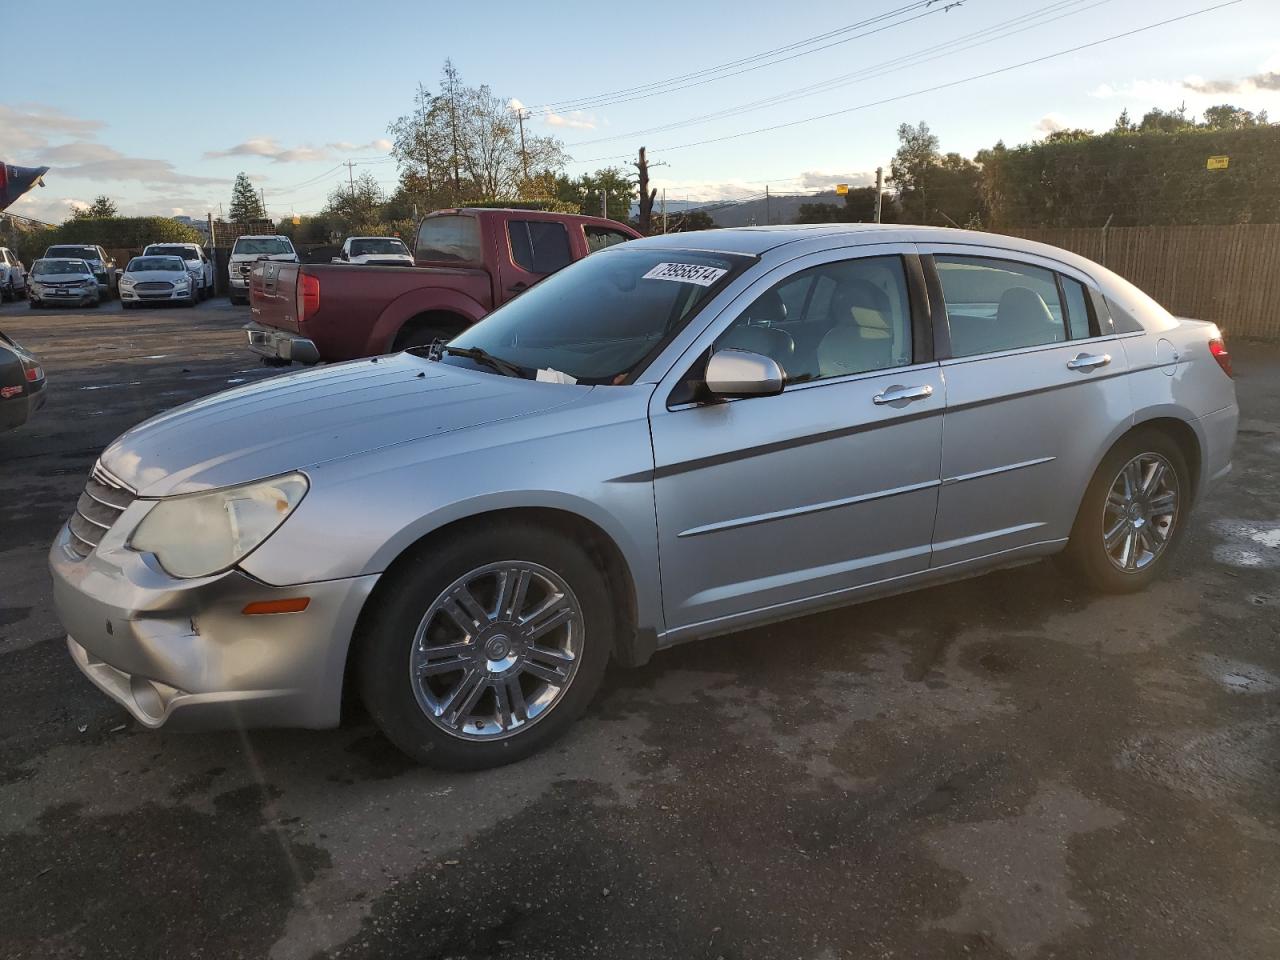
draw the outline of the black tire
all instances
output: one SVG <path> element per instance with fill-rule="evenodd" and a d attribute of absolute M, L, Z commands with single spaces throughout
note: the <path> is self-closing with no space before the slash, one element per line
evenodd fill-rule
<path fill-rule="evenodd" d="M 28 303 L 29 309 L 33 310 L 40 309 L 41 307 L 40 301 L 28 298 Z"/>
<path fill-rule="evenodd" d="M 186 308 L 192 308 L 196 307 L 199 301 L 199 296 L 196 289 L 193 285 L 188 298 L 183 305 Z"/>
<path fill-rule="evenodd" d="M 1185 457 L 1178 444 L 1162 431 L 1139 429 L 1121 439 L 1103 459 L 1089 485 L 1082 500 L 1063 559 L 1068 568 L 1093 588 L 1106 593 L 1129 593 L 1144 589 L 1162 575 L 1182 538 L 1190 511 L 1192 487 Z M 1140 569 L 1122 570 L 1112 560 L 1104 544 L 1107 498 L 1126 465 L 1143 455 L 1155 455 L 1166 461 L 1176 477 L 1177 491 L 1176 509 L 1166 541 L 1158 554 Z"/>
<path fill-rule="evenodd" d="M 411 347 L 428 346 L 438 340 L 448 340 L 457 334 L 436 327 L 420 326 L 402 332 L 397 338 L 393 347 L 393 351 L 401 351 Z"/>
<path fill-rule="evenodd" d="M 415 761 L 453 770 L 482 769 L 515 762 L 541 750 L 562 735 L 585 710 L 599 688 L 611 654 L 616 628 L 614 608 L 604 579 L 588 553 L 573 540 L 554 529 L 518 522 L 475 526 L 443 542 L 433 542 L 406 558 L 373 597 L 358 639 L 356 668 L 361 699 L 375 722 L 392 743 Z M 584 625 L 581 658 L 571 682 L 553 705 L 523 731 L 490 740 L 467 740 L 448 732 L 429 719 L 416 698 L 409 675 L 410 655 L 417 629 L 436 598 L 461 577 L 488 564 L 508 560 L 532 562 L 549 569 L 568 584 L 580 606 Z"/>
<path fill-rule="evenodd" d="M 0 288 L 0 302 L 13 302 L 16 298 L 16 293 L 11 280 L 2 288 Z"/>

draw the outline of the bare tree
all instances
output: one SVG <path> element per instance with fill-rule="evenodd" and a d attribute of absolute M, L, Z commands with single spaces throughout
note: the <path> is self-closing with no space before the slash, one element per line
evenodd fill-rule
<path fill-rule="evenodd" d="M 638 159 L 635 163 L 638 173 L 639 208 L 638 213 L 638 231 L 643 235 L 648 236 L 651 232 L 653 207 L 657 191 L 649 186 L 649 166 L 646 156 L 646 147 L 639 147 Z"/>

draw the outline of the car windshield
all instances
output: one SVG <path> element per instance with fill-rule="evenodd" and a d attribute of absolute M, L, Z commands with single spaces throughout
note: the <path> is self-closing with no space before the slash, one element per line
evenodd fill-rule
<path fill-rule="evenodd" d="M 367 239 L 352 240 L 350 250 L 351 256 L 360 256 L 374 254 L 385 254 L 408 255 L 408 249 L 401 240 L 393 238 L 369 238 Z"/>
<path fill-rule="evenodd" d="M 269 256 L 283 254 L 290 254 L 294 252 L 288 242 L 272 238 L 241 238 L 236 240 L 233 249 L 233 255 L 241 255 L 248 254 Z"/>
<path fill-rule="evenodd" d="M 185 261 L 180 257 L 174 256 L 155 256 L 150 255 L 135 258 L 129 262 L 126 272 L 130 273 L 145 272 L 163 272 L 186 271 Z"/>
<path fill-rule="evenodd" d="M 99 260 L 99 255 L 95 248 L 80 246 L 53 246 L 46 251 L 46 257 L 65 257 L 87 260 Z"/>
<path fill-rule="evenodd" d="M 624 384 L 727 283 L 753 260 L 749 257 L 689 250 L 635 250 L 623 245 L 582 260 L 543 280 L 452 340 L 449 347 L 476 348 L 524 369 L 529 376 L 544 368 L 566 374 L 581 382 L 593 384 Z M 474 360 L 446 353 L 445 362 L 471 365 Z"/>
<path fill-rule="evenodd" d="M 87 263 L 82 260 L 40 260 L 35 263 L 32 272 L 33 276 L 57 276 L 84 275 L 92 272 Z"/>
<path fill-rule="evenodd" d="M 175 256 L 180 257 L 186 260 L 198 259 L 199 255 L 194 249 L 180 246 L 155 246 L 148 248 L 146 254 L 149 256 Z"/>

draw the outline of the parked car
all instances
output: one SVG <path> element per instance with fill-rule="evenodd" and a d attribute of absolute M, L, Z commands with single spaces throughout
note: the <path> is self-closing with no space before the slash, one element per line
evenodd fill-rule
<path fill-rule="evenodd" d="M 0 331 L 0 433 L 23 425 L 45 402 L 46 377 L 43 368 L 37 359 L 20 345 Z"/>
<path fill-rule="evenodd" d="M 60 304 L 75 306 L 100 306 L 105 296 L 93 265 L 83 259 L 67 258 L 41 258 L 33 263 L 27 299 L 31 309 Z"/>
<path fill-rule="evenodd" d="M 616 244 L 640 236 L 628 226 L 599 218 L 501 209 L 462 209 L 435 212 L 421 220 L 415 250 L 416 269 L 327 265 L 260 264 L 251 274 L 252 322 L 246 326 L 250 349 L 272 363 L 335 361 L 377 355 L 452 337 L 548 275 L 585 256 L 605 242 Z"/>
<path fill-rule="evenodd" d="M 180 255 L 145 255 L 131 259 L 119 281 L 119 293 L 123 309 L 133 309 L 145 303 L 168 303 L 177 302 L 186 307 L 194 307 L 199 299 L 197 278 L 190 272 L 190 264 Z"/>
<path fill-rule="evenodd" d="M 290 240 L 287 236 L 248 235 L 237 238 L 234 242 L 229 260 L 229 293 L 231 304 L 249 303 L 249 277 L 254 264 L 259 260 L 296 263 L 300 260 Z"/>
<path fill-rule="evenodd" d="M 1215 325 L 1174 317 L 1123 278 L 1077 255 L 1026 240 L 948 229 L 849 224 L 717 231 L 649 237 L 588 257 L 533 287 L 445 345 L 279 377 L 202 399 L 132 429 L 106 448 L 71 519 L 51 548 L 55 600 L 79 668 L 148 727 L 179 719 L 321 727 L 337 724 L 344 683 L 354 682 L 375 722 L 409 756 L 450 767 L 482 767 L 520 759 L 559 736 L 591 701 L 610 657 L 638 664 L 662 647 L 1059 554 L 1095 588 L 1127 593 L 1159 577 L 1190 523 L 1190 512 L 1230 470 L 1238 414 L 1228 352 Z"/>
<path fill-rule="evenodd" d="M 368 265 L 391 266 L 411 266 L 415 263 L 413 256 L 399 237 L 349 237 L 344 241 L 341 251 L 333 262 Z"/>
<path fill-rule="evenodd" d="M 5 247 L 0 247 L 0 301 L 12 301 L 25 296 L 27 291 L 27 275 L 25 267 L 13 251 Z"/>
<path fill-rule="evenodd" d="M 143 256 L 177 256 L 183 259 L 191 276 L 198 299 L 206 299 L 214 295 L 215 283 L 213 264 L 199 244 L 193 243 L 158 243 L 148 245 L 143 252 Z"/>
<path fill-rule="evenodd" d="M 110 299 L 116 289 L 117 283 L 116 262 L 101 246 L 91 245 L 70 244 L 52 246 L 46 249 L 44 259 L 65 258 L 84 260 L 91 265 L 103 299 Z"/>

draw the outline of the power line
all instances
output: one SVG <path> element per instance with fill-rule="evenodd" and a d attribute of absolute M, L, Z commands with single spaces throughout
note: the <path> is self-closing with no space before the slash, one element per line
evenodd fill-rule
<path fill-rule="evenodd" d="M 1156 28 L 1235 5 L 1244 0 L 1226 0 L 1220 3 L 1198 9 L 1185 14 L 1153 22 L 1143 26 L 1006 66 L 912 91 L 817 115 L 740 132 L 667 147 L 655 148 L 655 152 L 662 150 L 670 151 L 723 142 L 757 134 L 793 127 L 816 121 L 843 115 L 988 78 L 1152 30 Z M 626 154 L 593 158 L 574 162 L 590 163 L 619 159 L 631 156 Z"/>
<path fill-rule="evenodd" d="M 946 12 L 968 1 L 964 0 L 934 7 L 936 0 L 920 0 L 883 14 L 785 47 L 689 74 L 627 89 L 540 106 L 532 108 L 542 112 L 580 110 L 630 102 L 677 91 L 736 76 L 806 56 L 936 14 Z M 869 26 L 875 28 L 814 47 L 770 60 L 762 59 L 840 34 Z M 873 26 L 880 22 L 917 10 L 922 11 L 899 21 Z"/>
<path fill-rule="evenodd" d="M 990 43 L 1094 8 L 1113 0 L 1096 0 L 1083 7 L 1079 6 L 1087 0 L 1058 0 L 1042 8 L 942 43 L 931 46 L 829 79 L 714 112 L 632 132 L 570 143 L 565 146 L 572 148 L 653 134 L 713 120 L 721 119 L 788 102 L 868 80 Z"/>

